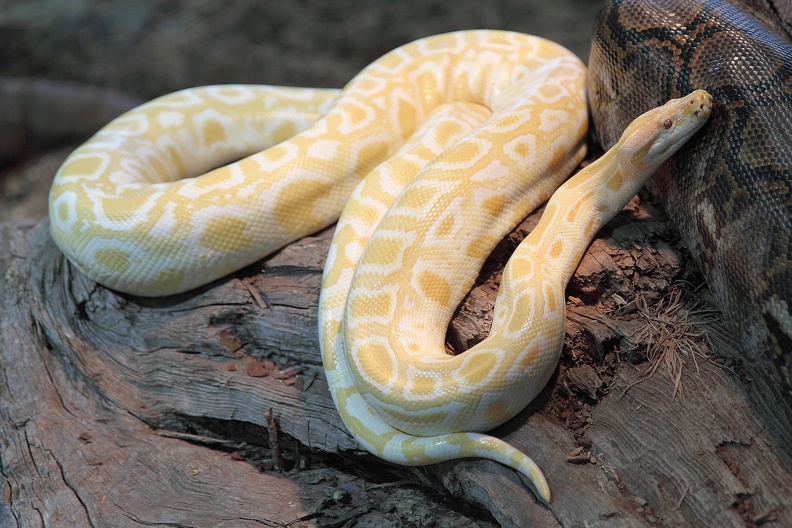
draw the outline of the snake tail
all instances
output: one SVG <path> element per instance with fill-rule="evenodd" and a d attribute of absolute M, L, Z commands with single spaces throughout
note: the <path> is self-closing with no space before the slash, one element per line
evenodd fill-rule
<path fill-rule="evenodd" d="M 477 349 L 492 355 L 494 347 L 486 342 L 455 357 L 430 352 L 397 358 L 396 363 L 408 364 L 411 376 L 432 378 L 441 391 L 458 392 L 452 405 L 438 405 L 436 396 L 420 402 L 410 392 L 410 384 L 398 385 L 405 393 L 370 388 L 367 381 L 375 377 L 362 369 L 378 367 L 367 358 L 359 358 L 360 347 L 345 351 L 344 344 L 357 339 L 347 331 L 346 341 L 339 335 L 334 349 L 324 351 L 333 368 L 328 370 L 328 379 L 346 425 L 363 446 L 379 457 L 402 464 L 419 465 L 472 456 L 496 461 L 518 470 L 532 482 L 540 497 L 549 502 L 551 496 L 548 481 L 531 458 L 498 439 L 477 433 L 503 423 L 530 402 L 546 383 L 555 368 L 561 348 L 564 325 L 564 287 L 594 234 L 625 206 L 657 168 L 703 126 L 710 114 L 713 99 L 704 91 L 698 91 L 641 115 L 626 129 L 620 141 L 601 158 L 567 181 L 554 193 L 537 227 L 518 247 L 506 266 L 496 305 L 493 326 L 488 341 L 509 333 L 520 337 L 502 357 L 499 366 L 504 372 L 493 376 L 492 363 L 476 360 Z M 492 369 L 477 378 L 489 381 L 463 390 L 451 384 L 467 377 L 460 373 L 471 359 Z M 393 343 L 396 338 L 365 334 L 375 343 Z M 512 409 L 499 403 L 508 399 L 518 401 Z M 542 298 L 541 303 L 527 302 L 533 295 Z M 387 289 L 389 284 L 380 282 L 380 287 Z M 351 366 L 355 362 L 363 368 Z"/>

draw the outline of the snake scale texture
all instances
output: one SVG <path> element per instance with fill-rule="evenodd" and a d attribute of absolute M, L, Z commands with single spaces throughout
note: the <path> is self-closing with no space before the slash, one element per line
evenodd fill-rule
<path fill-rule="evenodd" d="M 641 64 L 632 54 L 645 47 L 670 51 L 672 65 L 687 64 L 671 47 L 679 24 L 663 19 L 661 35 L 630 42 L 639 31 L 651 29 L 648 1 L 639 13 L 625 16 L 620 2 L 602 16 L 592 56 L 591 98 L 602 139 L 613 149 L 562 185 L 584 154 L 587 119 L 584 65 L 566 49 L 540 38 L 500 31 L 464 31 L 422 39 L 397 49 L 368 66 L 341 91 L 237 85 L 194 88 L 159 98 L 114 120 L 68 158 L 57 174 L 50 195 L 51 234 L 66 256 L 89 277 L 113 289 L 149 297 L 183 292 L 237 270 L 293 241 L 338 221 L 323 276 L 319 310 L 319 340 L 330 392 L 345 424 L 362 446 L 379 457 L 401 464 L 418 465 L 471 456 L 489 458 L 515 468 L 532 481 L 541 497 L 550 500 L 549 483 L 532 459 L 503 441 L 483 433 L 513 417 L 540 392 L 555 369 L 564 338 L 564 288 L 593 235 L 628 202 L 658 167 L 704 124 L 711 112 L 712 96 L 684 81 L 699 72 L 730 68 L 722 55 L 711 64 L 672 70 L 668 82 L 658 82 L 658 64 Z M 762 149 L 764 142 L 790 132 L 772 105 L 757 105 L 756 120 L 739 105 L 728 106 L 735 89 L 718 76 L 702 86 L 720 98 L 716 127 L 670 169 L 686 175 L 674 182 L 667 171 L 656 187 L 673 215 L 679 209 L 696 211 L 690 219 L 678 214 L 684 234 L 701 233 L 695 247 L 714 290 L 725 297 L 730 314 L 751 322 L 745 337 L 756 358 L 767 363 L 779 387 L 788 390 L 789 298 L 789 180 L 783 148 Z M 455 358 L 445 354 L 443 342 L 448 322 L 492 248 L 516 223 L 552 194 L 540 223 L 513 254 L 503 274 L 489 338 Z M 781 105 L 784 82 L 764 71 L 760 87 L 741 91 L 750 103 L 761 100 Z M 705 30 L 686 37 L 687 44 L 719 38 L 709 28 L 719 20 L 707 14 L 700 23 Z M 750 299 L 746 313 L 735 299 Z M 666 87 L 655 94 L 643 84 Z M 780 73 L 787 63 L 771 60 Z"/>
<path fill-rule="evenodd" d="M 792 3 L 763 0 L 612 0 L 596 20 L 589 66 L 589 96 L 595 128 L 605 149 L 616 143 L 623 128 L 635 116 L 664 101 L 700 88 L 709 91 L 715 101 L 711 118 L 700 134 L 662 167 L 648 185 L 666 207 L 742 345 L 757 407 L 783 445 L 792 446 L 792 45 L 789 32 Z"/>

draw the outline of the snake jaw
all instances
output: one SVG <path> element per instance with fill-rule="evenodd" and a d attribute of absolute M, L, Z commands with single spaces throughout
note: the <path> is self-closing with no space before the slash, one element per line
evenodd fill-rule
<path fill-rule="evenodd" d="M 642 115 L 631 123 L 622 135 L 620 152 L 622 156 L 629 156 L 629 166 L 642 167 L 652 173 L 667 159 L 672 155 L 702 127 L 709 117 L 712 109 L 712 96 L 704 90 L 697 90 L 688 95 L 677 99 L 672 99 L 663 105 Z M 650 122 L 655 122 L 656 126 L 646 126 Z"/>

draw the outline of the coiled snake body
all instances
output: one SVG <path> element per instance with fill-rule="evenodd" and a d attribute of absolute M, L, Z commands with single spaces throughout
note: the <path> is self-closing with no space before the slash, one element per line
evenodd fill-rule
<path fill-rule="evenodd" d="M 596 20 L 590 60 L 589 95 L 595 127 L 605 148 L 616 143 L 623 128 L 635 116 L 664 101 L 702 88 L 708 91 L 716 101 L 711 118 L 697 140 L 686 145 L 648 183 L 664 204 L 744 347 L 760 414 L 769 420 L 770 427 L 786 447 L 792 445 L 792 147 L 792 41 L 789 33 L 792 5 L 771 0 L 613 0 Z"/>
<path fill-rule="evenodd" d="M 402 464 L 424 464 L 469 456 L 490 458 L 522 471 L 548 500 L 549 486 L 532 460 L 501 440 L 480 433 L 508 420 L 536 396 L 554 371 L 564 336 L 564 287 L 592 236 L 632 197 L 652 172 L 701 126 L 709 114 L 711 98 L 703 90 L 671 102 L 636 119 L 615 148 L 557 190 L 536 230 L 520 245 L 504 271 L 490 338 L 456 358 L 444 354 L 443 340 L 450 317 L 492 248 L 519 220 L 550 195 L 582 159 L 587 126 L 584 65 L 567 50 L 537 37 L 497 31 L 468 31 L 426 38 L 393 51 L 369 66 L 341 92 L 242 86 L 196 88 L 161 98 L 119 117 L 71 155 L 57 174 L 50 196 L 51 233 L 66 255 L 89 276 L 113 288 L 139 295 L 164 295 L 184 291 L 224 275 L 333 222 L 345 202 L 327 260 L 320 299 L 320 342 L 330 390 L 345 424 L 364 447 L 380 457 Z M 273 147 L 199 177 L 179 179 L 276 143 Z"/>

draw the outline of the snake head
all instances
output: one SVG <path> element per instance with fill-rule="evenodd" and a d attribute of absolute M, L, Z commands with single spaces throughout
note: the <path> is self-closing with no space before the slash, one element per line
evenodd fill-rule
<path fill-rule="evenodd" d="M 619 142 L 622 166 L 625 162 L 639 170 L 649 170 L 653 172 L 701 128 L 709 117 L 712 107 L 712 96 L 704 90 L 697 90 L 686 96 L 672 100 L 639 116 L 626 128 Z"/>

